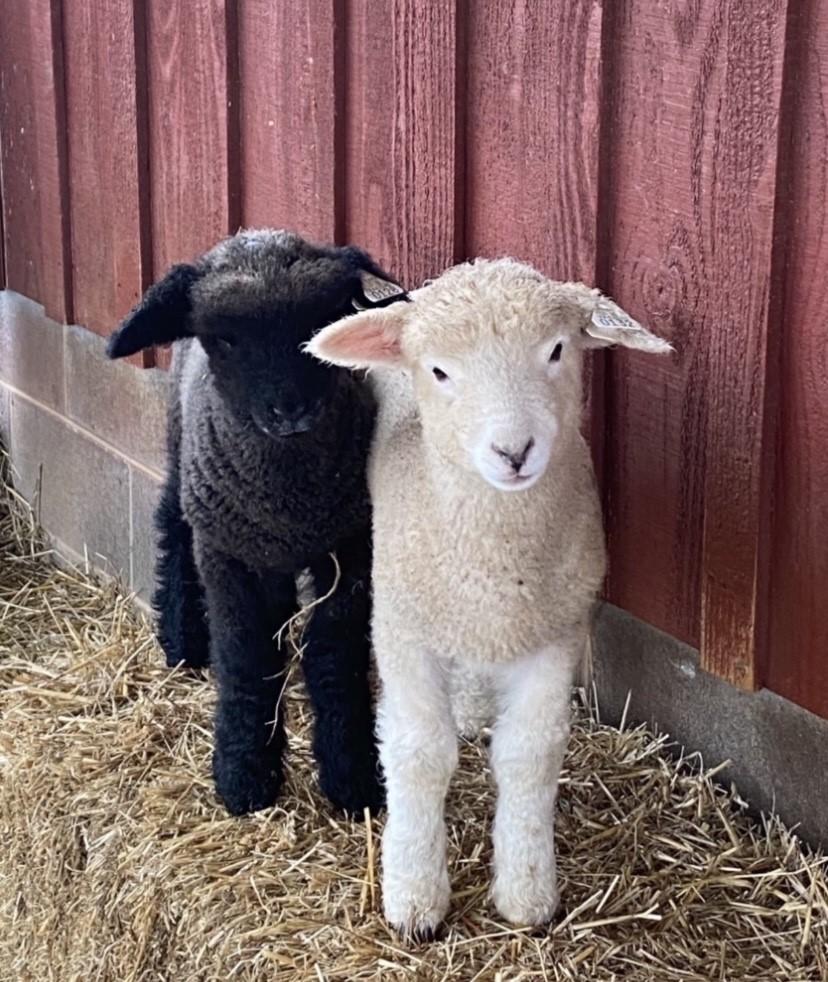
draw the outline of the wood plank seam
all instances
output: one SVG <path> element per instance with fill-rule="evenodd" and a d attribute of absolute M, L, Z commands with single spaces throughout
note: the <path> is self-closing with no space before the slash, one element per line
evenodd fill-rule
<path fill-rule="evenodd" d="M 58 190 L 61 249 L 63 265 L 62 273 L 63 305 L 62 318 L 65 323 L 72 323 L 74 318 L 71 234 L 71 212 L 67 116 L 63 21 L 63 0 L 51 0 L 50 8 L 52 47 L 52 68 L 54 84 L 55 130 L 58 173 Z"/>
<path fill-rule="evenodd" d="M 151 285 L 153 278 L 153 256 L 150 151 L 148 37 L 147 0 L 133 0 L 133 42 L 135 57 L 136 149 L 138 201 L 139 261 L 140 288 L 142 293 Z M 159 362 L 156 347 L 142 352 L 137 357 L 144 368 L 155 367 Z"/>

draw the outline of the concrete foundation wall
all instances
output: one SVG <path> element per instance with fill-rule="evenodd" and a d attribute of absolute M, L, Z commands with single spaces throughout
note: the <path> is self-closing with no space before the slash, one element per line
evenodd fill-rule
<path fill-rule="evenodd" d="M 73 558 L 86 555 L 98 567 L 120 578 L 146 602 L 152 589 L 154 544 L 152 517 L 164 467 L 165 373 L 106 360 L 103 340 L 78 327 L 59 325 L 45 317 L 41 307 L 10 291 L 0 292 L 0 437 L 10 450 L 18 489 L 31 501 L 40 486 L 39 510 L 42 522 L 62 551 Z M 732 763 L 720 778 L 734 781 L 743 797 L 757 810 L 775 809 L 789 825 L 799 824 L 804 838 L 828 846 L 828 722 L 767 691 L 745 694 L 701 671 L 697 652 L 612 606 L 603 605 L 596 626 L 596 678 L 602 715 L 618 723 L 629 691 L 628 721 L 654 723 L 689 751 L 700 751 L 708 767 L 729 759 Z"/>
<path fill-rule="evenodd" d="M 42 522 L 60 550 L 72 558 L 84 557 L 109 574 L 119 577 L 146 602 L 151 591 L 154 544 L 151 517 L 159 493 L 164 464 L 164 435 L 167 375 L 159 370 L 138 371 L 129 364 L 109 361 L 104 355 L 104 340 L 79 327 L 61 325 L 46 318 L 40 306 L 9 290 L 0 292 L 0 438 L 10 453 L 16 487 L 28 500 L 35 502 Z"/>
<path fill-rule="evenodd" d="M 595 638 L 595 678 L 602 718 L 617 724 L 622 717 L 629 694 L 626 719 L 632 724 L 643 722 L 654 724 L 688 751 L 701 751 L 706 768 L 728 760 L 732 763 L 716 777 L 720 782 L 733 782 L 754 811 L 776 812 L 790 826 L 799 825 L 803 838 L 828 848 L 828 722 L 767 690 L 745 693 L 701 670 L 697 651 L 610 605 L 604 603 L 597 616 Z"/>

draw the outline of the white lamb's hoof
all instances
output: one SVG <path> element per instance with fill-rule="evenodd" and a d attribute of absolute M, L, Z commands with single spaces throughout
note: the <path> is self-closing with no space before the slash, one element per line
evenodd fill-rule
<path fill-rule="evenodd" d="M 492 892 L 492 898 L 497 911 L 504 920 L 516 926 L 542 926 L 547 924 L 553 919 L 559 903 L 559 894 L 554 880 L 541 883 L 525 878 L 505 882 L 501 879 L 496 879 Z"/>
<path fill-rule="evenodd" d="M 425 882 L 399 882 L 393 886 L 383 884 L 383 904 L 385 917 L 388 921 L 403 938 L 418 941 L 432 941 L 437 936 L 438 930 L 448 911 L 450 896 L 450 890 L 447 874 L 441 883 Z"/>

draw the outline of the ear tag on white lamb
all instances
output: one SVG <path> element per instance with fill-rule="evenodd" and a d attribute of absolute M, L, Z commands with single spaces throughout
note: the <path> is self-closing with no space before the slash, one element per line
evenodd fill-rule
<path fill-rule="evenodd" d="M 647 333 L 643 327 L 617 306 L 609 306 L 598 304 L 591 314 L 590 325 L 587 329 L 587 333 L 594 337 L 609 341 L 610 343 L 617 342 L 619 333 L 628 334 L 634 334 Z"/>
<path fill-rule="evenodd" d="M 366 270 L 361 270 L 359 275 L 362 293 L 368 304 L 363 304 L 360 299 L 354 299 L 353 304 L 356 310 L 363 310 L 378 306 L 383 306 L 396 301 L 406 299 L 406 291 L 400 285 L 384 279 Z"/>
<path fill-rule="evenodd" d="M 610 308 L 602 305 L 598 305 L 593 312 L 591 318 L 592 324 L 600 328 L 620 330 L 635 331 L 641 330 L 641 326 L 619 308 Z"/>

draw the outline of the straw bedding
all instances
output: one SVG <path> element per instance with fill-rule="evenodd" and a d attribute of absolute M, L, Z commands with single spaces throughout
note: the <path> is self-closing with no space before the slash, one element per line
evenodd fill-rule
<path fill-rule="evenodd" d="M 498 921 L 488 901 L 492 794 L 484 747 L 464 744 L 448 807 L 453 904 L 445 939 L 430 946 L 405 945 L 386 928 L 379 913 L 378 850 L 381 820 L 365 826 L 331 813 L 317 793 L 309 755 L 308 719 L 299 689 L 289 691 L 289 780 L 279 806 L 245 819 L 231 819 L 218 805 L 210 781 L 212 689 L 209 680 L 166 670 L 149 627 L 123 594 L 83 573 L 53 566 L 25 507 L 7 490 L 0 493 L 0 978 L 4 980 L 338 980 L 373 979 L 532 980 L 828 980 L 828 884 L 823 863 L 774 821 L 753 825 L 736 795 L 717 788 L 695 759 L 671 760 L 663 740 L 642 728 L 618 731 L 580 709 L 563 778 L 557 832 L 563 911 L 547 931 L 512 930 Z"/>

